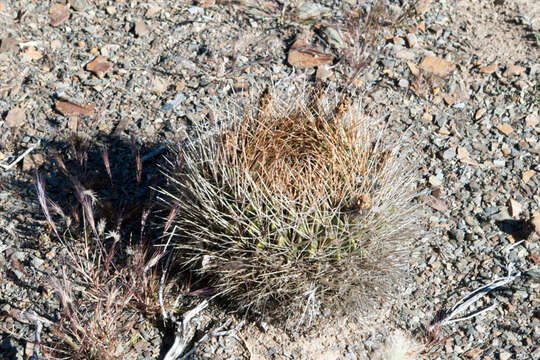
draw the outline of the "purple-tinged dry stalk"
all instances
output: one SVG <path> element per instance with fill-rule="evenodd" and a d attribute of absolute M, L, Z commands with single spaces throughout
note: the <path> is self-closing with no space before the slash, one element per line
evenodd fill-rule
<path fill-rule="evenodd" d="M 306 300 L 350 313 L 367 308 L 378 301 L 380 296 L 390 296 L 396 288 L 396 283 L 405 273 L 411 253 L 410 245 L 417 229 L 416 208 L 411 204 L 413 176 L 405 164 L 405 152 L 399 140 L 385 136 L 381 124 L 363 115 L 360 107 L 342 100 L 336 103 L 331 94 L 303 92 L 294 94 L 264 94 L 255 108 L 221 113 L 217 125 L 203 128 L 178 148 L 179 166 L 169 174 L 174 188 L 165 192 L 164 201 L 172 204 L 171 216 L 177 233 L 175 246 L 180 250 L 183 265 L 208 278 L 220 294 L 228 297 L 242 307 L 267 311 L 276 315 L 298 317 L 303 311 L 302 305 Z"/>
<path fill-rule="evenodd" d="M 111 170 L 110 165 L 109 157 L 109 153 L 107 148 L 104 148 L 102 152 L 102 159 L 108 176 L 110 181 L 111 181 L 111 184 L 113 184 L 113 179 Z"/>
<path fill-rule="evenodd" d="M 57 229 L 56 224 L 53 220 L 50 214 L 48 205 L 51 201 L 47 197 L 45 193 L 45 187 L 44 183 L 43 178 L 37 171 L 36 173 L 35 180 L 35 184 L 39 202 L 42 210 L 44 214 L 49 225 L 57 237 L 60 239 L 60 236 Z"/>

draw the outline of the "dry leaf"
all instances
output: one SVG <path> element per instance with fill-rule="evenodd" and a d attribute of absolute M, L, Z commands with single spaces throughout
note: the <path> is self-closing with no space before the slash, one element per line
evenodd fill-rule
<path fill-rule="evenodd" d="M 317 50 L 312 47 L 305 41 L 300 39 L 295 41 L 290 50 L 288 56 L 288 63 L 293 66 L 297 68 L 306 68 L 313 67 L 325 64 L 331 64 L 333 61 L 333 56 L 324 53 Z"/>
<path fill-rule="evenodd" d="M 76 115 L 90 116 L 94 114 L 95 104 L 83 103 L 75 103 L 64 101 L 58 100 L 55 105 L 56 110 L 64 116 L 78 116 Z"/>

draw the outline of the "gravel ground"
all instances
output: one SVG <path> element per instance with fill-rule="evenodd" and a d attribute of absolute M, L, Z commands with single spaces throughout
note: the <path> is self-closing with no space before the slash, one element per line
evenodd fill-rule
<path fill-rule="evenodd" d="M 325 319 L 306 332 L 285 331 L 259 322 L 250 322 L 231 336 L 212 336 L 198 347 L 192 358 L 211 359 L 374 359 L 397 329 L 421 343 L 427 326 L 471 291 L 506 275 L 510 263 L 517 278 L 478 300 L 469 311 L 497 303 L 493 309 L 471 319 L 439 328 L 438 342 L 423 357 L 431 359 L 540 359 L 540 266 L 538 237 L 524 235 L 524 224 L 540 210 L 540 42 L 533 34 L 540 34 L 540 3 L 534 0 L 479 1 L 421 0 L 400 25 L 383 27 L 376 33 L 381 40 L 371 51 L 373 56 L 346 90 L 363 102 L 366 115 L 387 120 L 389 134 L 400 134 L 416 149 L 419 201 L 425 203 L 426 233 L 417 240 L 419 260 L 412 265 L 410 283 L 396 285 L 403 289 L 401 298 L 381 305 L 376 321 L 363 322 L 356 319 Z M 33 310 L 43 321 L 42 344 L 51 341 L 48 324 L 59 320 L 59 302 L 50 290 L 50 280 L 60 272 L 61 245 L 48 239 L 33 184 L 33 173 L 38 167 L 51 178 L 50 154 L 67 151 L 70 134 L 79 133 L 98 139 L 100 143 L 117 144 L 133 137 L 143 145 L 144 155 L 182 138 L 190 125 L 207 119 L 213 105 L 232 99 L 240 103 L 270 84 L 324 81 L 331 87 L 341 88 L 355 71 L 355 55 L 343 39 L 329 31 L 353 10 L 364 11 L 370 3 L 321 1 L 316 21 L 298 19 L 306 12 L 294 13 L 279 2 L 175 1 L 107 1 L 73 0 L 70 7 L 53 6 L 51 1 L 0 0 L 0 165 L 0 246 L 0 358 L 25 359 L 32 355 L 35 325 L 24 316 Z M 154 359 L 169 345 L 157 328 L 139 326 L 138 352 L 129 358 Z M 330 59 L 319 57 L 317 67 L 294 68 L 294 41 L 301 36 Z M 207 321 L 220 322 L 232 317 L 213 305 L 203 316 Z M 33 148 L 15 167 L 5 168 L 28 149 Z M 397 0 L 389 5 L 392 12 L 400 13 Z"/>

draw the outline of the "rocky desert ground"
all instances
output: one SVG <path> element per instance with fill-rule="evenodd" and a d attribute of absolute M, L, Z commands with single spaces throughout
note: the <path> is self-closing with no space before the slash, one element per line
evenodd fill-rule
<path fill-rule="evenodd" d="M 96 272 L 87 280 L 67 260 L 72 253 L 84 257 L 84 238 L 64 230 L 60 242 L 40 208 L 40 193 L 36 186 L 36 171 L 41 174 L 48 197 L 68 213 L 82 214 L 66 173 L 56 159 L 63 158 L 69 168 L 84 173 L 84 187 L 96 189 L 102 200 L 109 173 L 126 200 L 110 197 L 109 208 L 125 206 L 126 214 L 149 195 L 139 189 L 150 189 L 164 181 L 158 174 L 169 145 L 182 141 L 193 125 L 209 120 L 215 107 L 231 101 L 242 104 L 269 86 L 291 86 L 307 82 L 342 91 L 363 105 L 364 115 L 384 121 L 389 136 L 401 136 L 416 156 L 410 171 L 417 173 L 417 203 L 423 207 L 425 231 L 414 240 L 417 256 L 410 266 L 408 281 L 396 285 L 399 297 L 383 300 L 373 314 L 347 318 L 322 313 L 309 330 L 280 328 L 267 321 L 245 318 L 214 302 L 198 314 L 188 346 L 179 359 L 397 359 L 390 351 L 407 350 L 410 359 L 540 359 L 540 244 L 540 2 L 533 0 L 298 1 L 212 0 L 72 0 L 68 1 L 0 0 L 0 357 L 5 359 L 106 358 L 84 352 L 85 334 L 92 318 L 86 305 L 98 301 L 88 296 L 87 284 L 105 279 L 112 290 L 117 282 L 133 278 L 127 269 L 109 278 L 109 272 Z M 159 308 L 149 315 L 132 309 L 115 313 L 123 328 L 120 339 L 104 339 L 115 344 L 111 359 L 164 359 L 175 338 L 175 331 L 162 323 Z M 185 282 L 172 285 L 170 290 L 189 294 L 178 308 L 179 316 L 205 299 L 205 290 L 192 288 Z M 449 317 L 460 300 L 478 289 L 482 289 L 462 313 Z M 72 284 L 74 303 L 64 303 L 58 284 Z M 118 329 L 103 316 L 101 334 L 114 338 Z M 119 304 L 105 302 L 92 311 L 117 311 Z M 150 306 L 152 302 L 133 292 L 120 294 Z M 81 328 L 68 334 L 73 318 L 79 318 Z M 103 149 L 107 149 L 112 170 L 103 166 Z M 153 275 L 139 281 L 145 286 L 157 283 Z M 86 144 L 73 145 L 73 135 L 86 139 Z M 475 312 L 481 314 L 454 322 Z M 126 245 L 125 254 L 135 251 Z"/>

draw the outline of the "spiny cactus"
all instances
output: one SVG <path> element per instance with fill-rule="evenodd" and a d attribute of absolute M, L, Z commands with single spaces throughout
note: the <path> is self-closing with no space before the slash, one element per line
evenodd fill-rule
<path fill-rule="evenodd" d="M 403 275 L 411 254 L 410 244 L 417 227 L 415 207 L 411 203 L 412 172 L 405 167 L 399 141 L 385 136 L 381 124 L 363 115 L 360 105 L 350 103 L 329 91 L 313 91 L 303 90 L 287 98 L 284 93 L 265 91 L 256 105 L 238 110 L 217 112 L 213 124 L 199 127 L 178 149 L 174 168 L 169 174 L 172 186 L 162 192 L 162 199 L 173 208 L 168 222 L 175 233 L 174 244 L 179 250 L 181 265 L 207 278 L 220 294 L 230 299 L 241 308 L 250 308 L 273 315 L 277 318 L 305 313 L 306 304 L 322 304 L 335 310 L 356 311 L 377 302 L 379 296 L 389 296 L 396 287 L 395 281 Z"/>

